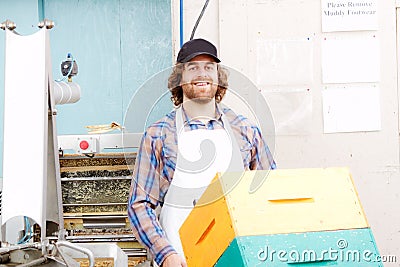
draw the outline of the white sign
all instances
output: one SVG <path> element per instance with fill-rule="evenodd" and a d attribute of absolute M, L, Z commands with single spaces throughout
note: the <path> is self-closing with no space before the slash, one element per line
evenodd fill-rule
<path fill-rule="evenodd" d="M 330 87 L 322 91 L 323 101 L 324 133 L 335 133 L 367 131 L 381 131 L 380 96 L 379 87 L 371 85 L 364 85 L 360 86 Z"/>
<path fill-rule="evenodd" d="M 341 83 L 364 82 L 380 82 L 380 53 L 379 42 L 376 37 L 367 37 L 369 38 L 335 39 L 327 39 L 322 41 L 322 79 L 323 83 Z"/>
<path fill-rule="evenodd" d="M 378 30 L 378 20 L 377 1 L 375 0 L 321 0 L 322 32 L 346 31 L 369 30 Z"/>

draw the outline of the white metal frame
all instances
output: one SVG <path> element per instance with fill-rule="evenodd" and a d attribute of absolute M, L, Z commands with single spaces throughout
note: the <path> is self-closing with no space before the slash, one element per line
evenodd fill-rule
<path fill-rule="evenodd" d="M 142 136 L 142 133 L 118 133 L 116 134 L 96 134 L 66 135 L 62 135 L 58 136 L 58 146 L 59 150 L 73 150 L 78 153 L 80 152 L 79 145 L 79 140 L 86 140 L 90 138 L 98 140 L 99 149 L 98 153 L 106 149 L 116 149 L 135 148 L 139 148 Z"/>

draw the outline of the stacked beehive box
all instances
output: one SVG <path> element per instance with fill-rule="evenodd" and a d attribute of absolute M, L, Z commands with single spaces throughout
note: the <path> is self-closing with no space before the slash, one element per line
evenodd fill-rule
<path fill-rule="evenodd" d="M 243 173 L 238 181 L 238 173 L 227 173 L 214 180 L 205 192 L 189 216 L 180 229 L 181 240 L 189 267 L 200 266 L 301 266 L 326 266 L 330 265 L 347 266 L 383 266 L 379 261 L 379 254 L 349 172 L 346 168 L 330 168 L 326 169 L 305 169 L 262 171 L 251 171 Z M 258 189 L 250 192 L 251 185 L 254 180 L 264 181 Z"/>

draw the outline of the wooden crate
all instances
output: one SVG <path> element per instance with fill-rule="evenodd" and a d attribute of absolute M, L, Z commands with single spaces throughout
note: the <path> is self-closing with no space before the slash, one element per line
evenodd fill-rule
<path fill-rule="evenodd" d="M 190 266 L 212 266 L 222 254 L 235 237 L 244 236 L 321 231 L 344 229 L 356 229 L 369 227 L 352 181 L 352 177 L 346 168 L 329 168 L 327 169 L 304 169 L 261 171 L 248 171 L 239 176 L 235 173 L 227 173 L 214 180 L 206 190 L 189 216 L 180 229 L 180 234 L 185 255 Z M 254 179 L 262 180 L 266 179 L 255 192 L 248 192 Z M 208 260 L 202 265 L 198 265 L 198 261 Z"/>

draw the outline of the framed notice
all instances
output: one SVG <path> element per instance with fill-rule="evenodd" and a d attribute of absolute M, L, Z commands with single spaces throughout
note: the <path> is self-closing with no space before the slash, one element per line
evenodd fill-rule
<path fill-rule="evenodd" d="M 322 32 L 348 31 L 371 30 L 378 30 L 378 19 L 377 0 L 321 0 Z"/>

